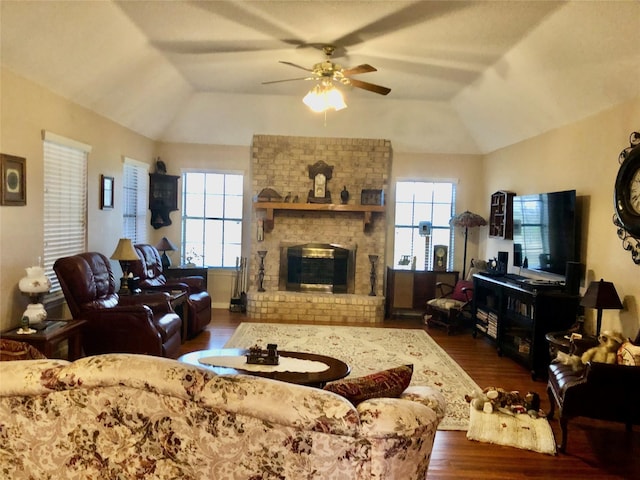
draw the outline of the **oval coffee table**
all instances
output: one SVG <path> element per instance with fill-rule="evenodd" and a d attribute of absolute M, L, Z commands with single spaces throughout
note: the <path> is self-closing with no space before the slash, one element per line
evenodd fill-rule
<path fill-rule="evenodd" d="M 282 372 L 252 371 L 227 367 L 221 367 L 199 362 L 200 359 L 217 356 L 244 356 L 248 351 L 244 349 L 212 349 L 191 352 L 178 357 L 178 361 L 192 365 L 205 368 L 214 372 L 219 375 L 230 374 L 241 374 L 258 376 L 291 383 L 321 388 L 328 382 L 338 380 L 350 374 L 350 366 L 338 359 L 331 357 L 317 354 L 300 352 L 278 351 L 279 356 L 321 362 L 329 366 L 326 370 L 319 372 L 298 372 L 286 371 Z"/>

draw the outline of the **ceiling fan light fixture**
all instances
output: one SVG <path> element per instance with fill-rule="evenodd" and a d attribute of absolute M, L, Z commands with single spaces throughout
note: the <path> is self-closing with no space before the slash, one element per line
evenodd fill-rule
<path fill-rule="evenodd" d="M 302 102 L 309 107 L 313 112 L 321 113 L 331 109 L 338 111 L 347 107 L 342 94 L 335 86 L 330 84 L 328 85 L 323 84 L 321 85 L 317 85 L 307 93 Z"/>

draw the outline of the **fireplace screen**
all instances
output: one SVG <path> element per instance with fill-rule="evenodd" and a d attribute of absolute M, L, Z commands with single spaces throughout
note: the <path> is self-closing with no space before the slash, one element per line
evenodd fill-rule
<path fill-rule="evenodd" d="M 281 253 L 280 290 L 308 292 L 353 293 L 354 287 L 355 258 L 354 251 L 336 245 L 315 243 L 288 247 L 283 247 Z"/>

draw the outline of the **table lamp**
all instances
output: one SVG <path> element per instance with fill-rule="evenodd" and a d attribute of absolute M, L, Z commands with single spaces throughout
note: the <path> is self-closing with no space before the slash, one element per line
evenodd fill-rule
<path fill-rule="evenodd" d="M 602 279 L 598 281 L 591 282 L 580 303 L 582 307 L 593 308 L 597 310 L 596 337 L 599 337 L 601 328 L 602 314 L 602 309 L 622 309 L 623 305 L 612 282 L 606 282 Z"/>
<path fill-rule="evenodd" d="M 172 244 L 172 242 L 165 237 L 162 238 L 155 247 L 158 251 L 164 251 L 161 257 L 161 261 L 163 269 L 164 270 L 171 266 L 171 259 L 167 256 L 166 251 L 174 251 L 178 249 Z"/>
<path fill-rule="evenodd" d="M 47 276 L 43 267 L 38 266 L 26 267 L 27 276 L 20 279 L 18 287 L 21 292 L 29 297 L 31 303 L 27 307 L 22 316 L 29 318 L 29 323 L 32 324 L 41 322 L 45 320 L 47 316 L 46 310 L 41 302 L 43 295 L 49 291 L 51 287 L 51 281 Z"/>
<path fill-rule="evenodd" d="M 132 245 L 131 239 L 125 238 L 120 238 L 115 250 L 110 258 L 116 260 L 118 260 L 121 266 L 123 274 L 121 281 L 120 293 L 128 293 L 129 263 L 132 261 L 139 261 L 140 259 Z"/>

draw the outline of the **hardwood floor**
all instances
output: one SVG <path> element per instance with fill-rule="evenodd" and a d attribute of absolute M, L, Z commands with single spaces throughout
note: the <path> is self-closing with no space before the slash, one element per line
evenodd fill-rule
<path fill-rule="evenodd" d="M 623 424 L 593 421 L 586 419 L 576 419 L 569 422 L 569 433 L 567 453 L 553 456 L 507 447 L 491 445 L 467 440 L 464 431 L 437 431 L 428 477 L 432 480 L 455 479 L 493 480 L 544 479 L 640 479 L 640 432 L 636 426 L 632 433 L 627 433 Z M 393 319 L 376 326 L 391 328 L 422 328 L 482 387 L 492 385 L 523 392 L 534 391 L 540 394 L 543 409 L 548 412 L 549 404 L 546 392 L 546 381 L 532 381 L 529 371 L 509 358 L 498 356 L 494 347 L 486 340 L 479 337 L 475 340 L 468 331 L 448 336 L 444 330 L 426 327 L 417 319 Z M 212 315 L 213 321 L 199 336 L 182 344 L 181 354 L 203 349 L 223 347 L 240 323 L 253 321 L 243 314 L 217 308 Z M 556 439 L 560 440 L 560 428 L 556 417 L 551 423 Z"/>

